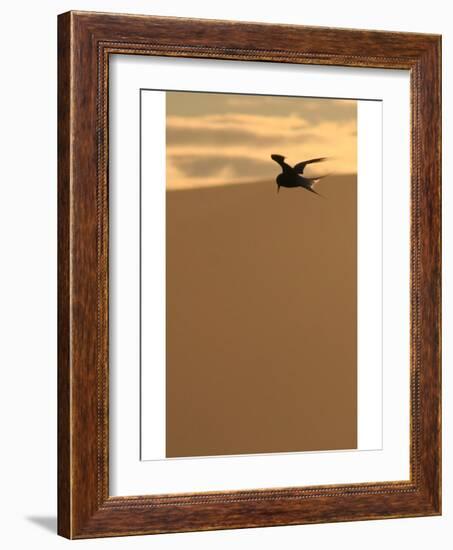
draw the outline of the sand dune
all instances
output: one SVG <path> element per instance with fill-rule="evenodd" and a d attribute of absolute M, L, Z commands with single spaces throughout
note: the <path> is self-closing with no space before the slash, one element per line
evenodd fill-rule
<path fill-rule="evenodd" d="M 167 192 L 167 457 L 355 448 L 357 444 L 356 357 L 357 255 L 356 176 L 327 177 L 316 187 L 325 199 L 301 189 L 282 189 L 278 195 L 274 181 Z"/>

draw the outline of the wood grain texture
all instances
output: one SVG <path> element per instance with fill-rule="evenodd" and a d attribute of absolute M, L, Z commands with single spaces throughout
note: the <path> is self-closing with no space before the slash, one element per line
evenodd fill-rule
<path fill-rule="evenodd" d="M 77 538 L 340 521 L 440 514 L 440 210 L 441 203 L 440 148 L 440 36 L 384 32 L 155 17 L 71 12 L 59 16 L 59 117 L 58 222 L 59 358 L 58 532 L 67 538 Z M 411 481 L 194 494 L 110 497 L 108 490 L 108 58 L 111 53 L 171 56 L 408 69 L 411 73 L 412 124 L 411 183 Z"/>
<path fill-rule="evenodd" d="M 70 106 L 69 102 L 70 88 L 69 39 L 70 17 L 66 14 L 60 18 L 58 30 L 58 161 L 58 532 L 70 535 L 71 496 L 70 471 L 70 436 L 71 432 L 70 417 L 70 344 L 69 265 L 69 240 L 70 152 Z"/>

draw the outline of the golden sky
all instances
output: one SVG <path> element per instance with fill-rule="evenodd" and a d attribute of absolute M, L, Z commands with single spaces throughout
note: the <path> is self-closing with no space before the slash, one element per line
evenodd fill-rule
<path fill-rule="evenodd" d="M 274 180 L 280 171 L 279 166 L 269 158 L 271 154 L 282 154 L 290 165 L 315 157 L 329 157 L 329 162 L 315 165 L 306 170 L 307 175 L 334 174 L 357 174 L 357 101 L 346 100 L 190 92 L 166 92 L 167 189 L 178 189 Z"/>

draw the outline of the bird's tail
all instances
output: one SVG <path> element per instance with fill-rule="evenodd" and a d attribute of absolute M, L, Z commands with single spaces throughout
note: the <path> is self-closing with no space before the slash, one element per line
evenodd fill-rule
<path fill-rule="evenodd" d="M 314 177 L 316 178 L 306 178 L 310 183 L 311 187 L 317 183 L 322 179 L 330 175 L 331 174 L 325 174 L 325 175 Z"/>
<path fill-rule="evenodd" d="M 316 191 L 311 187 L 305 187 L 305 189 L 323 198 L 325 198 L 325 197 Z"/>
<path fill-rule="evenodd" d="M 322 179 L 330 175 L 331 174 L 325 174 L 325 175 L 314 177 L 316 178 L 306 178 L 310 183 L 310 185 L 309 190 L 314 193 L 321 197 L 325 198 L 325 197 L 313 189 L 313 186 L 319 182 Z"/>

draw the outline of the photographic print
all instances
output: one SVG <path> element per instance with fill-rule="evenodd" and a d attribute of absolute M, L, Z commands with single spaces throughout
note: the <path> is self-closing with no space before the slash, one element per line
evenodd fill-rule
<path fill-rule="evenodd" d="M 357 101 L 347 100 L 190 92 L 166 92 L 166 457 L 183 457 L 344 449 L 357 449 Z"/>

